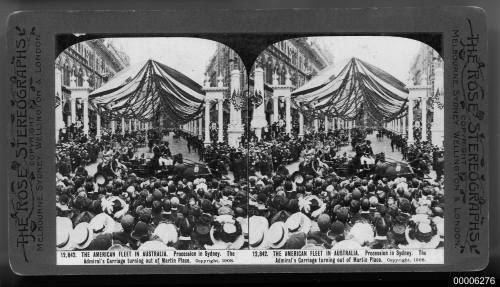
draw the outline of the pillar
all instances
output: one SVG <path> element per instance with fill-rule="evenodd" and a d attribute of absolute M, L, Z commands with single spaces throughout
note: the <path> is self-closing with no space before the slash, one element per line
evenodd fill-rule
<path fill-rule="evenodd" d="M 324 133 L 327 134 L 328 132 L 328 121 L 329 123 L 328 117 L 326 114 L 324 117 Z"/>
<path fill-rule="evenodd" d="M 56 143 L 59 139 L 59 130 L 63 128 L 64 128 L 63 109 L 63 96 L 62 91 L 61 74 L 61 70 L 57 67 L 56 66 L 55 73 L 55 95 L 57 103 L 56 102 L 57 105 L 55 109 L 55 133 Z"/>
<path fill-rule="evenodd" d="M 299 138 L 303 138 L 304 136 L 304 119 L 303 115 L 301 111 L 299 111 Z"/>
<path fill-rule="evenodd" d="M 203 118 L 201 115 L 198 120 L 199 124 L 198 122 L 198 137 L 201 138 L 203 137 Z"/>
<path fill-rule="evenodd" d="M 408 119 L 408 126 L 407 128 L 408 138 L 407 142 L 410 144 L 414 142 L 413 131 L 413 99 L 409 99 L 408 104 L 408 111 L 407 115 Z"/>
<path fill-rule="evenodd" d="M 273 98 L 273 122 L 278 122 L 279 120 L 279 96 L 277 95 L 273 95 L 272 100 Z"/>
<path fill-rule="evenodd" d="M 425 80 L 422 85 L 414 85 L 410 83 L 408 87 L 409 92 L 408 113 L 408 129 L 409 133 L 408 138 L 408 142 L 410 143 L 414 142 L 413 133 L 413 121 L 414 119 L 413 114 L 413 110 L 414 100 L 418 99 L 422 99 L 422 115 L 426 114 L 427 107 L 426 102 L 427 96 L 429 92 L 430 87 L 427 83 L 427 78 L 425 75 L 421 77 Z M 422 116 L 422 141 L 427 140 L 427 137 L 424 131 L 424 123 L 426 127 L 427 120 L 426 122 L 426 117 Z"/>
<path fill-rule="evenodd" d="M 404 135 L 404 120 L 403 118 L 399 118 L 399 133 L 402 135 Z"/>
<path fill-rule="evenodd" d="M 433 94 L 436 95 L 433 102 L 433 120 L 431 128 L 431 141 L 433 145 L 437 145 L 439 147 L 443 147 L 444 139 L 444 111 L 443 107 L 444 103 L 443 84 L 444 86 L 443 78 L 444 74 L 443 73 L 442 61 L 438 61 L 440 62 L 435 63 L 434 78 L 434 89 Z"/>
<path fill-rule="evenodd" d="M 125 120 L 122 116 L 121 121 L 121 131 L 122 137 L 125 133 Z"/>
<path fill-rule="evenodd" d="M 291 97 L 289 94 L 286 98 L 285 96 L 285 116 L 286 128 L 286 132 L 287 134 L 291 134 L 292 129 L 292 125 L 291 108 Z"/>
<path fill-rule="evenodd" d="M 112 134 L 115 134 L 116 130 L 116 122 L 117 121 L 113 120 L 110 122 L 111 126 L 111 130 Z"/>
<path fill-rule="evenodd" d="M 205 137 L 204 142 L 207 146 L 208 145 L 211 143 L 210 138 L 210 100 L 206 99 L 205 102 Z"/>
<path fill-rule="evenodd" d="M 71 123 L 69 124 L 73 124 L 76 123 L 76 97 L 75 99 L 72 95 L 70 99 L 71 115 Z"/>
<path fill-rule="evenodd" d="M 421 131 L 422 129 L 421 141 L 427 141 L 427 97 L 422 97 L 421 100 L 422 126 Z"/>
<path fill-rule="evenodd" d="M 222 142 L 224 141 L 223 136 L 223 99 L 217 99 L 218 107 L 218 142 Z"/>
<path fill-rule="evenodd" d="M 100 141 L 101 135 L 101 118 L 99 113 L 97 111 L 96 114 L 96 135 L 97 139 L 99 139 Z"/>
<path fill-rule="evenodd" d="M 285 77 L 285 86 L 289 88 L 285 89 L 286 95 L 284 96 L 285 100 L 285 107 L 286 115 L 285 113 L 286 129 L 286 133 L 290 135 L 292 127 L 291 110 L 291 87 L 292 89 L 291 75 L 287 72 L 286 76 Z"/>
<path fill-rule="evenodd" d="M 262 138 L 262 129 L 267 126 L 267 122 L 265 116 L 265 105 L 264 103 L 254 108 L 252 121 L 251 122 L 251 127 L 255 129 L 256 135 L 259 140 Z M 260 67 L 256 67 L 254 71 L 254 92 L 261 92 L 261 97 L 264 97 L 264 84 L 263 69 Z"/>
<path fill-rule="evenodd" d="M 89 109 L 88 98 L 84 98 L 83 101 L 83 133 L 86 135 L 90 134 L 89 133 Z"/>
<path fill-rule="evenodd" d="M 230 101 L 230 118 L 228 128 L 228 142 L 229 146 L 234 147 L 238 147 L 241 140 L 241 136 L 243 135 L 243 127 L 241 121 L 241 107 L 235 107 L 232 101 Z M 240 90 L 241 83 L 240 80 L 240 70 L 235 69 L 230 72 L 230 95 L 232 96 L 241 97 Z M 240 101 L 244 101 L 241 98 Z"/>
<path fill-rule="evenodd" d="M 77 120 L 77 112 L 76 110 L 77 98 L 76 98 L 71 95 L 70 101 L 71 113 L 71 119 L 70 124 L 76 124 Z"/>
<path fill-rule="evenodd" d="M 275 94 L 273 94 L 273 121 L 276 122 L 279 120 L 279 95 Z M 279 86 L 278 76 L 276 72 L 274 72 L 272 78 L 272 82 L 273 86 Z"/>
<path fill-rule="evenodd" d="M 314 119 L 314 131 L 317 133 L 319 130 L 319 124 L 318 119 Z"/>

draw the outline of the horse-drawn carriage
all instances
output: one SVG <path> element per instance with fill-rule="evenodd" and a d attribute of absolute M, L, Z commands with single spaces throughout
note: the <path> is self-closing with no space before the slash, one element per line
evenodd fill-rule
<path fill-rule="evenodd" d="M 367 155 L 363 155 L 358 158 L 354 157 L 349 159 L 346 155 L 337 157 L 330 161 L 321 161 L 315 158 L 309 159 L 302 164 L 301 165 L 301 171 L 307 173 L 311 173 L 315 175 L 322 175 L 326 173 L 331 169 L 338 175 L 344 177 L 357 176 L 364 177 L 368 175 L 374 175 L 377 179 L 384 178 L 393 179 L 397 177 L 405 177 L 409 180 L 416 175 L 409 164 L 391 159 L 386 159 L 384 152 L 373 156 Z"/>
<path fill-rule="evenodd" d="M 209 167 L 205 164 L 192 161 L 188 159 L 183 159 L 181 154 L 176 154 L 170 159 L 162 157 L 158 158 L 152 158 L 148 160 L 144 159 L 134 160 L 124 163 L 129 172 L 133 172 L 140 177 L 148 177 L 153 176 L 162 178 L 166 178 L 170 177 L 175 178 L 185 178 L 191 181 L 201 177 L 210 180 L 214 177 Z"/>

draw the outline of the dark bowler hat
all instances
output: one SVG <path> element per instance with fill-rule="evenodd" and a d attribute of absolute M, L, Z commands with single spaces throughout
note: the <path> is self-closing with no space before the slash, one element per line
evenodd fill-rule
<path fill-rule="evenodd" d="M 148 226 L 145 222 L 141 221 L 137 222 L 131 234 L 132 238 L 136 239 L 137 240 L 147 240 L 149 237 L 149 231 Z"/>

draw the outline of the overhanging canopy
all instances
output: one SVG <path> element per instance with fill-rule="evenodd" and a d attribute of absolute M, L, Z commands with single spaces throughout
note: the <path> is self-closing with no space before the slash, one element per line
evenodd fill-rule
<path fill-rule="evenodd" d="M 179 124 L 187 122 L 200 114 L 202 110 L 205 94 L 200 85 L 180 72 L 154 60 L 148 60 L 145 64 L 131 66 L 118 73 L 107 83 L 89 95 L 90 104 L 102 115 L 111 119 L 115 119 L 123 117 L 144 120 L 152 120 L 162 115 L 167 119 Z"/>
<path fill-rule="evenodd" d="M 405 115 L 407 108 L 408 90 L 403 83 L 384 71 L 366 62 L 356 58 L 350 58 L 336 76 L 335 68 L 327 68 L 305 85 L 292 92 L 293 103 L 306 114 L 317 117 L 323 115 L 338 117 L 348 120 L 356 119 L 365 113 L 369 120 L 381 121 L 385 122 Z"/>

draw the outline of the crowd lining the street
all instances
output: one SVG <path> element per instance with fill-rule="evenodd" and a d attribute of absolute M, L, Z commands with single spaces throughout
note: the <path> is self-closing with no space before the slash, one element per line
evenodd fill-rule
<path fill-rule="evenodd" d="M 78 128 L 63 132 L 56 148 L 57 156 L 56 168 L 57 250 L 106 250 L 137 249 L 141 250 L 242 249 L 313 249 L 324 248 L 333 249 L 442 248 L 444 240 L 444 190 L 442 168 L 444 164 L 443 151 L 427 143 L 406 144 L 406 138 L 384 129 L 377 130 L 377 136 L 390 138 L 393 146 L 401 152 L 415 172 L 403 175 L 386 167 L 383 156 L 374 154 L 366 135 L 376 131 L 356 128 L 350 130 L 338 130 L 327 133 L 308 133 L 302 140 L 295 136 L 276 134 L 264 141 L 252 140 L 243 142 L 238 149 L 223 143 L 214 143 L 207 146 L 196 136 L 180 130 L 155 130 L 130 132 L 123 135 L 104 129 L 101 139 L 86 138 Z M 198 165 L 193 169 L 180 156 L 171 154 L 167 139 L 170 132 L 186 141 L 189 151 L 196 152 L 211 170 L 211 176 L 198 176 Z M 148 165 L 148 171 L 142 175 L 134 171 L 134 163 Z M 339 150 L 350 143 L 356 155 L 352 158 Z M 154 156 L 150 159 L 137 152 L 139 147 L 147 147 Z M 85 166 L 98 162 L 97 173 L 89 174 Z M 286 166 L 299 161 L 299 170 L 290 172 Z M 367 164 L 362 157 L 377 158 L 376 162 Z M 430 170 L 435 170 L 437 176 L 431 177 Z M 384 172 L 376 172 L 383 166 Z"/>

